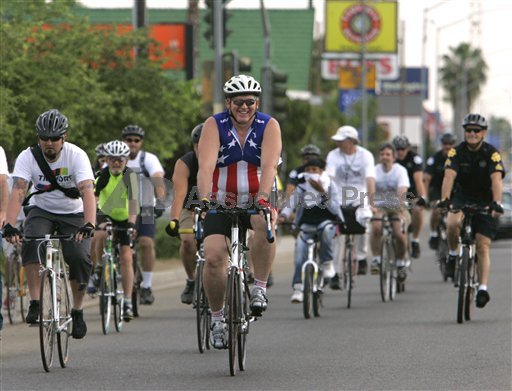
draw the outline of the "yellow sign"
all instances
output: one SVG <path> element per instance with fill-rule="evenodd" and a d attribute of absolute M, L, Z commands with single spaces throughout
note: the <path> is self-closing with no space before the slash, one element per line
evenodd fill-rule
<path fill-rule="evenodd" d="M 361 87 L 362 71 L 361 67 L 339 67 L 339 78 L 338 89 L 360 89 Z M 375 90 L 376 78 L 376 69 L 375 65 L 367 67 L 366 83 L 366 89 L 371 90 Z"/>
<path fill-rule="evenodd" d="M 327 0 L 325 8 L 326 13 L 325 52 L 360 52 L 362 43 L 366 44 L 366 51 L 370 53 L 397 53 L 397 1 L 365 1 Z"/>

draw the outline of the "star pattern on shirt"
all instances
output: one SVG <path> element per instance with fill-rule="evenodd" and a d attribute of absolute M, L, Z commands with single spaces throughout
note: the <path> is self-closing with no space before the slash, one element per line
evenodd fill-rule
<path fill-rule="evenodd" d="M 225 164 L 225 159 L 226 159 L 230 156 L 228 155 L 221 155 L 223 156 L 218 157 L 217 162 L 217 164 Z"/>
<path fill-rule="evenodd" d="M 224 151 L 225 147 L 224 145 L 221 145 L 220 149 L 220 153 L 222 153 Z"/>
<path fill-rule="evenodd" d="M 228 149 L 234 147 L 236 145 L 236 141 L 233 137 L 233 139 L 228 145 L 227 143 Z"/>
<path fill-rule="evenodd" d="M 257 148 L 257 144 L 253 141 L 255 140 L 250 139 L 249 141 L 248 139 L 249 146 L 253 148 Z"/>

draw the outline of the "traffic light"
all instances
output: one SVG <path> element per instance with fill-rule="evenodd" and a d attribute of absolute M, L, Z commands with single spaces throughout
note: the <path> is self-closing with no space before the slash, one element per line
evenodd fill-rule
<path fill-rule="evenodd" d="M 271 112 L 272 116 L 278 120 L 278 122 L 285 122 L 286 120 L 287 97 L 286 96 L 287 87 L 286 84 L 288 77 L 286 73 L 278 71 L 275 67 L 272 67 L 271 72 L 271 92 L 272 90 L 271 99 L 272 103 L 271 108 Z"/>
<path fill-rule="evenodd" d="M 214 0 L 205 0 L 206 7 L 206 11 L 205 15 L 203 19 L 206 25 L 206 28 L 203 34 L 209 44 L 210 48 L 214 49 L 214 16 L 213 14 Z"/>

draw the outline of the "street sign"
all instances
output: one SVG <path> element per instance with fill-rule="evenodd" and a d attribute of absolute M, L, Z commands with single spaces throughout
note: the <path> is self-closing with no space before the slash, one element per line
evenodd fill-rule
<path fill-rule="evenodd" d="M 355 103 L 361 100 L 362 93 L 361 89 L 353 89 L 345 90 L 339 89 L 339 96 L 338 102 L 339 108 L 341 112 L 346 113 L 351 107 Z M 375 94 L 375 90 L 366 90 L 366 94 L 374 96 Z"/>
<path fill-rule="evenodd" d="M 400 76 L 393 80 L 385 80 L 379 81 L 379 95 L 399 95 L 402 93 L 405 95 L 422 95 L 423 88 L 427 89 L 425 91 L 424 98 L 427 99 L 429 94 L 428 87 L 429 83 L 428 72 L 428 68 L 426 69 L 425 76 L 425 82 L 422 86 L 422 67 L 409 67 L 407 68 L 402 68 L 402 72 L 404 72 L 403 77 Z"/>
<path fill-rule="evenodd" d="M 362 71 L 361 67 L 340 67 L 339 70 L 339 79 L 338 88 L 345 90 L 349 90 L 361 88 L 362 80 Z M 370 65 L 367 69 L 366 81 L 365 82 L 366 89 L 371 90 L 375 90 L 376 82 L 376 70 L 375 66 Z"/>
<path fill-rule="evenodd" d="M 342 54 L 324 53 L 322 57 L 321 66 L 321 75 L 324 80 L 339 80 L 339 68 L 360 67 L 360 62 L 358 56 L 351 54 Z M 368 68 L 372 66 L 376 67 L 376 77 L 378 81 L 385 80 L 393 80 L 399 78 L 399 71 L 398 56 L 393 54 L 374 54 L 370 55 L 367 55 L 366 63 Z"/>

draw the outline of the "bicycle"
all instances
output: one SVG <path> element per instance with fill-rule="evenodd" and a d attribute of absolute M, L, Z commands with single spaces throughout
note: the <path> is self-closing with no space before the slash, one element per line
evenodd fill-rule
<path fill-rule="evenodd" d="M 351 308 L 352 291 L 354 287 L 354 278 L 357 274 L 358 263 L 355 248 L 355 240 L 354 235 L 358 235 L 365 234 L 366 230 L 365 226 L 358 223 L 356 219 L 356 211 L 359 206 L 353 207 L 342 207 L 342 211 L 345 221 L 338 225 L 339 233 L 345 235 L 345 243 L 342 261 L 343 269 L 343 287 L 347 293 L 347 308 Z"/>
<path fill-rule="evenodd" d="M 238 361 L 238 367 L 240 371 L 244 371 L 246 366 L 247 340 L 250 323 L 256 319 L 251 313 L 249 309 L 250 295 L 249 285 L 246 278 L 248 269 L 247 253 L 249 249 L 246 242 L 247 230 L 243 227 L 239 227 L 239 217 L 245 215 L 253 215 L 258 214 L 263 210 L 267 224 L 266 231 L 267 239 L 271 244 L 274 240 L 271 227 L 270 211 L 268 208 L 258 209 L 246 209 L 238 208 L 222 209 L 211 209 L 206 212 L 210 214 L 216 214 L 220 213 L 228 215 L 232 219 L 231 234 L 231 243 L 226 290 L 225 307 L 225 312 L 227 316 L 228 331 L 229 335 L 228 340 L 228 352 L 230 373 L 233 377 L 236 373 L 236 361 Z"/>
<path fill-rule="evenodd" d="M 25 275 L 25 270 L 21 263 L 21 245 L 8 245 L 12 246 L 12 250 L 8 256 L 5 263 L 6 289 L 6 295 L 5 304 L 10 324 L 14 324 L 18 305 L 22 322 L 25 323 L 25 309 L 28 308 L 28 287 Z"/>
<path fill-rule="evenodd" d="M 316 317 L 320 317 L 320 308 L 322 305 L 323 288 L 325 283 L 320 265 L 320 260 L 318 254 L 318 244 L 324 229 L 332 222 L 327 222 L 326 224 L 322 224 L 318 227 L 313 227 L 310 231 L 303 228 L 299 228 L 298 240 L 306 241 L 308 254 L 306 261 L 303 263 L 301 271 L 303 284 L 303 314 L 306 319 L 311 318 L 311 312 Z M 306 235 L 309 237 L 302 237 Z"/>
<path fill-rule="evenodd" d="M 479 284 L 477 272 L 477 265 L 476 240 L 472 228 L 472 220 L 475 214 L 484 214 L 489 213 L 489 208 L 473 204 L 467 204 L 460 208 L 449 208 L 450 212 L 457 213 L 461 211 L 464 215 L 460 235 L 460 242 L 461 246 L 454 280 L 458 282 L 457 317 L 457 323 L 463 323 L 464 320 L 468 321 L 471 320 L 471 305 L 473 302 L 474 296 Z"/>
<path fill-rule="evenodd" d="M 99 297 L 100 310 L 102 322 L 102 330 L 104 335 L 108 334 L 110 327 L 110 322 L 112 315 L 112 310 L 114 317 L 114 325 L 117 332 L 121 331 L 123 324 L 123 318 L 124 292 L 122 288 L 122 282 L 120 270 L 120 243 L 114 239 L 114 232 L 126 231 L 128 235 L 132 234 L 133 228 L 126 228 L 114 227 L 111 220 L 107 220 L 105 227 L 103 228 L 107 234 L 101 260 L 102 263 L 101 270 Z"/>
<path fill-rule="evenodd" d="M 194 295 L 193 307 L 196 311 L 196 319 L 197 339 L 199 352 L 203 354 L 206 349 L 210 350 L 210 341 L 209 341 L 211 322 L 211 312 L 204 288 L 203 279 L 203 272 L 205 261 L 204 255 L 203 236 L 203 228 L 201 216 L 202 213 L 201 208 L 196 207 L 194 210 L 194 223 L 193 228 L 190 233 L 194 234 L 196 242 L 196 261 Z"/>
<path fill-rule="evenodd" d="M 447 238 L 446 213 L 442 213 L 441 218 L 437 227 L 438 236 L 439 240 L 438 245 L 436 251 L 436 260 L 439 265 L 440 271 L 444 282 L 448 281 L 447 266 L 448 249 Z"/>
<path fill-rule="evenodd" d="M 74 240 L 74 235 L 53 235 L 47 234 L 43 236 L 24 236 L 23 241 L 40 241 L 39 247 L 45 243 L 45 264 L 39 259 L 41 270 L 39 326 L 41 356 L 44 370 L 49 373 L 53 362 L 55 339 L 57 344 L 60 366 L 66 368 L 69 358 L 69 343 L 72 325 L 71 310 L 71 301 L 69 279 L 66 264 L 63 260 L 60 241 L 65 240 Z M 40 250 L 37 254 L 40 258 Z"/>
<path fill-rule="evenodd" d="M 393 233 L 392 222 L 401 221 L 399 217 L 389 217 L 385 214 L 382 218 L 372 217 L 369 221 L 378 221 L 382 222 L 382 231 L 383 233 L 381 241 L 380 252 L 381 261 L 379 267 L 379 281 L 381 297 L 383 302 L 391 301 L 395 299 L 397 293 L 401 292 L 403 289 L 403 280 L 399 279 L 399 274 L 397 266 L 396 251 L 395 239 Z"/>
<path fill-rule="evenodd" d="M 142 271 L 138 261 L 137 251 L 133 247 L 132 243 L 133 266 L 134 276 L 134 281 L 132 291 L 132 309 L 134 317 L 139 317 L 139 313 L 138 309 L 140 300 L 140 293 L 142 281 Z"/>

